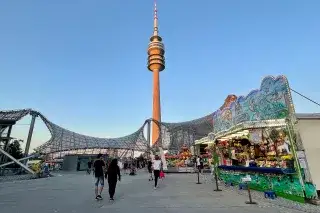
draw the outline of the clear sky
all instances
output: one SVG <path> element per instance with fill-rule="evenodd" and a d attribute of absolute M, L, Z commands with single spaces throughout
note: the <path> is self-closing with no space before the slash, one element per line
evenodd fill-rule
<path fill-rule="evenodd" d="M 121 1 L 98 0 L 94 1 L 83 0 L 49 1 L 1 0 L 0 5 L 0 39 L 1 109 L 33 108 L 40 111 L 53 122 L 74 131 L 95 136 L 120 136 L 133 132 L 143 124 L 144 120 L 151 116 L 152 76 L 146 67 L 147 47 L 152 32 L 153 18 L 153 0 Z M 251 90 L 259 87 L 263 76 L 283 74 L 287 76 L 292 88 L 320 102 L 319 84 L 320 46 L 320 0 L 283 0 L 279 1 L 265 0 L 204 0 L 200 1 L 188 0 L 158 0 L 159 30 L 166 47 L 166 70 L 161 73 L 161 87 L 162 117 L 163 121 L 183 121 L 193 119 L 210 113 L 220 107 L 228 94 L 245 95 Z M 320 111 L 319 107 L 293 95 L 297 112 L 313 112 Z M 46 128 L 37 126 L 34 146 L 44 140 Z M 28 119 L 20 122 L 20 128 L 27 132 Z M 19 135 L 22 130 L 15 130 L 15 134 Z"/>

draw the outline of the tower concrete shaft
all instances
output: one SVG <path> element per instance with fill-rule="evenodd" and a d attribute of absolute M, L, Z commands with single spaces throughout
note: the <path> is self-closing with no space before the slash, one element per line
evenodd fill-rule
<path fill-rule="evenodd" d="M 158 70 L 154 70 L 153 73 L 153 99 L 152 118 L 157 121 L 160 122 L 161 122 L 161 113 L 160 94 L 160 80 L 159 75 L 160 71 Z M 154 144 L 157 140 L 159 137 L 161 133 L 157 124 L 153 122 L 152 125 L 152 144 Z"/>
<path fill-rule="evenodd" d="M 153 72 L 153 113 L 152 115 L 154 120 L 161 122 L 161 118 L 160 89 L 160 80 L 159 73 L 165 69 L 165 60 L 164 55 L 165 51 L 164 46 L 162 42 L 162 38 L 159 36 L 158 29 L 158 20 L 156 3 L 155 1 L 154 8 L 154 25 L 153 34 L 150 39 L 150 42 L 148 48 L 148 69 Z M 152 125 L 152 145 L 155 144 L 160 137 L 160 130 L 157 124 L 153 122 Z"/>

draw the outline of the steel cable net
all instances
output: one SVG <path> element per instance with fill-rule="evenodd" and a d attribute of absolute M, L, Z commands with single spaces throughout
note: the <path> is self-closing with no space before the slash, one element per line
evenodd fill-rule
<path fill-rule="evenodd" d="M 172 154 L 176 154 L 180 151 L 181 147 L 185 145 L 185 146 L 190 147 L 195 144 L 195 140 L 197 140 L 207 136 L 212 131 L 213 127 L 213 114 L 208 115 L 201 118 L 189 121 L 177 123 L 173 123 L 161 122 L 161 137 L 162 147 L 167 150 Z"/>
<path fill-rule="evenodd" d="M 42 145 L 36 148 L 37 151 L 44 154 L 63 152 L 75 150 L 114 149 L 147 151 L 150 147 L 144 136 L 144 125 L 140 127 L 137 131 L 129 135 L 117 138 L 101 138 L 83 135 L 66 129 L 50 121 L 43 115 L 39 112 L 29 109 L 0 111 L 0 119 L 1 123 L 9 121 L 15 122 L 28 115 L 34 115 L 39 117 L 45 124 L 51 134 L 51 138 Z M 201 118 L 185 122 L 176 123 L 160 122 L 161 131 L 160 139 L 157 143 L 170 152 L 175 153 L 184 145 L 191 147 L 194 143 L 194 141 L 206 136 L 212 131 L 213 125 L 212 114 L 210 114 Z M 2 126 L 1 131 L 6 128 L 6 126 Z"/>
<path fill-rule="evenodd" d="M 47 154 L 51 153 L 67 151 L 81 149 L 105 149 L 103 148 L 112 149 L 128 149 L 132 150 L 143 151 L 147 150 L 148 146 L 147 142 L 143 135 L 143 127 L 141 127 L 135 132 L 129 135 L 117 138 L 101 138 L 88 136 L 73 132 L 57 125 L 50 121 L 44 116 L 39 112 L 29 109 L 24 109 L 22 110 L 0 111 L 0 121 L 17 121 L 29 114 L 39 116 L 43 121 L 47 127 L 51 134 L 50 140 L 46 142 L 42 145 L 36 148 L 36 150 L 42 153 Z"/>

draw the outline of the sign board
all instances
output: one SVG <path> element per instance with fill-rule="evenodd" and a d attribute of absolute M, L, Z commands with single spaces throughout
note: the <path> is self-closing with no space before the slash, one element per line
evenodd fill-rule
<path fill-rule="evenodd" d="M 300 167 L 304 169 L 308 168 L 307 167 L 307 165 L 305 159 L 301 159 L 300 157 L 299 161 Z"/>
<path fill-rule="evenodd" d="M 297 151 L 297 156 L 300 160 L 301 159 L 305 158 L 305 154 L 304 151 Z"/>
<path fill-rule="evenodd" d="M 250 130 L 249 138 L 250 142 L 255 143 L 253 144 L 257 144 L 261 143 L 262 139 L 262 129 L 253 129 L 255 130 Z"/>
<path fill-rule="evenodd" d="M 183 172 L 184 173 L 189 172 L 187 173 L 191 172 L 190 173 L 196 172 L 195 171 L 194 167 L 178 167 L 178 172 Z"/>
<path fill-rule="evenodd" d="M 251 175 L 248 175 L 240 180 L 242 180 L 242 182 L 251 182 L 252 180 L 250 176 Z"/>

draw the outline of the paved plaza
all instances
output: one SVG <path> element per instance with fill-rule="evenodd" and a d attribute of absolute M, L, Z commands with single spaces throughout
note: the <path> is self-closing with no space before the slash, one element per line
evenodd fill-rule
<path fill-rule="evenodd" d="M 244 194 L 242 195 L 234 191 L 226 190 L 219 192 L 213 192 L 213 184 L 209 181 L 200 185 L 195 184 L 197 177 L 193 174 L 173 174 L 167 175 L 166 179 L 160 182 L 160 187 L 156 190 L 153 189 L 152 182 L 148 181 L 147 173 L 141 172 L 136 176 L 123 176 L 123 180 L 118 184 L 115 201 L 109 202 L 107 194 L 107 186 L 103 195 L 105 199 L 101 201 L 94 201 L 93 183 L 93 179 L 92 175 L 85 175 L 84 172 L 72 173 L 74 174 L 66 173 L 57 174 L 53 178 L 5 183 L 0 183 L 0 213 L 34 213 L 38 212 L 45 213 L 86 213 L 104 212 L 113 213 L 140 213 L 144 212 L 159 213 L 210 213 L 214 212 L 229 213 L 235 212 L 240 213 L 267 213 L 289 212 L 294 213 L 302 211 L 271 205 L 268 201 L 258 200 L 258 205 L 248 205 L 244 202 L 249 198 Z"/>

